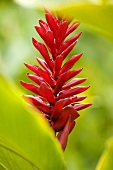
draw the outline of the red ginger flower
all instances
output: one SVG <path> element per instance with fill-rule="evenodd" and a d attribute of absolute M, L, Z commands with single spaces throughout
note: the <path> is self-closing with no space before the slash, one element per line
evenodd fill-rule
<path fill-rule="evenodd" d="M 72 131 L 75 125 L 75 119 L 79 117 L 78 111 L 87 107 L 91 106 L 91 104 L 81 104 L 80 101 L 84 100 L 87 96 L 78 96 L 79 93 L 83 92 L 89 88 L 89 86 L 77 86 L 84 82 L 87 78 L 77 78 L 71 79 L 81 72 L 82 68 L 74 70 L 70 70 L 78 60 L 79 60 L 83 53 L 72 56 L 64 65 L 63 62 L 64 60 L 73 48 L 77 42 L 77 40 L 81 34 L 81 32 L 66 40 L 65 40 L 67 36 L 71 33 L 79 26 L 79 22 L 75 22 L 70 26 L 68 21 L 64 19 L 60 19 L 53 15 L 50 11 L 46 10 L 46 22 L 39 20 L 39 26 L 34 26 L 37 32 L 43 40 L 44 44 L 38 41 L 33 38 L 32 41 L 35 48 L 39 51 L 43 58 L 36 58 L 41 67 L 34 65 L 26 64 L 24 65 L 35 74 L 26 74 L 30 79 L 36 83 L 36 85 L 32 84 L 33 83 L 28 83 L 21 81 L 22 86 L 36 94 L 37 95 L 24 95 L 25 98 L 30 100 L 33 105 L 40 110 L 43 116 L 47 118 L 50 125 L 53 129 L 57 138 L 61 145 L 63 150 L 65 149 L 67 142 L 69 133 Z"/>

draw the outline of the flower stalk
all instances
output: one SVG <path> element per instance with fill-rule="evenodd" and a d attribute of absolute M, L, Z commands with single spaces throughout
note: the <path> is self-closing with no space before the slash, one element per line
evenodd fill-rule
<path fill-rule="evenodd" d="M 65 150 L 67 144 L 68 136 L 73 129 L 75 125 L 75 121 L 79 116 L 78 111 L 86 108 L 92 105 L 90 104 L 83 104 L 80 102 L 86 98 L 86 96 L 79 96 L 77 95 L 87 90 L 90 86 L 78 86 L 87 80 L 84 78 L 75 78 L 82 70 L 82 68 L 74 70 L 72 68 L 78 60 L 82 57 L 83 53 L 72 56 L 66 63 L 65 59 L 72 50 L 76 44 L 82 32 L 75 35 L 70 38 L 66 39 L 68 35 L 72 33 L 79 25 L 79 22 L 75 22 L 71 25 L 66 19 L 60 19 L 56 17 L 53 13 L 46 9 L 45 18 L 46 16 L 46 22 L 39 19 L 39 26 L 35 26 L 36 31 L 40 36 L 43 39 L 44 43 L 42 43 L 33 38 L 32 37 L 32 42 L 35 48 L 39 51 L 43 58 L 43 59 L 37 57 L 36 59 L 40 66 L 35 65 L 25 64 L 28 69 L 33 72 L 33 74 L 27 73 L 28 78 L 35 83 L 28 83 L 20 80 L 22 86 L 34 93 L 34 95 L 24 95 L 24 99 L 29 99 L 31 104 L 40 110 L 42 114 L 48 121 L 52 129 L 54 130 L 56 137 L 59 141 L 63 150 Z"/>

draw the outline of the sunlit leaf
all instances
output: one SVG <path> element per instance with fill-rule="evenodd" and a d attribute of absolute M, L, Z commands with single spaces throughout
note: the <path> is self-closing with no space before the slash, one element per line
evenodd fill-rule
<path fill-rule="evenodd" d="M 113 15 L 113 2 L 111 1 L 105 0 L 99 1 L 101 0 L 69 0 L 63 1 L 65 0 L 51 1 L 52 0 L 45 1 L 41 0 L 37 1 L 37 0 L 30 1 L 24 0 L 26 1 L 19 0 L 15 0 L 15 2 L 21 5 L 32 8 L 32 7 L 35 8 L 42 9 L 43 7 L 44 6 L 57 11 L 62 15 L 69 16 L 67 17 L 73 18 L 79 20 L 83 23 L 87 24 L 92 27 L 100 34 L 101 34 L 107 37 L 112 40 L 113 40 L 113 36 L 112 32 L 113 28 L 113 21 L 112 23 Z"/>
<path fill-rule="evenodd" d="M 103 34 L 112 40 L 113 40 L 113 32 L 112 34 L 113 28 L 113 21 L 112 23 L 113 17 L 113 4 L 87 4 L 83 3 L 85 4 L 73 4 L 64 6 L 57 10 L 63 15 L 65 14 L 65 15 L 71 18 L 74 18 L 93 27 L 95 29 L 100 33 Z"/>
<path fill-rule="evenodd" d="M 96 170 L 112 170 L 113 168 L 113 136 L 108 142 L 107 146 L 105 150 L 100 159 L 96 168 Z"/>
<path fill-rule="evenodd" d="M 22 1 L 24 0 L 15 0 L 13 1 L 19 4 L 19 5 L 29 8 L 40 8 L 41 7 L 42 9 L 42 6 L 47 6 L 45 7 L 53 8 L 58 7 L 62 5 L 64 6 L 65 4 L 77 2 L 76 3 L 84 2 L 94 1 L 96 0 L 55 0 L 57 1 L 50 0 L 44 1 L 46 0 L 34 0 L 30 1 L 26 0 Z"/>
<path fill-rule="evenodd" d="M 0 163 L 1 169 L 16 170 L 54 170 L 65 170 L 65 164 L 63 156 L 59 145 L 54 137 L 52 130 L 49 127 L 46 121 L 35 111 L 32 113 L 30 108 L 25 107 L 24 103 L 18 95 L 17 91 L 13 85 L 8 85 L 5 81 L 0 78 Z"/>
<path fill-rule="evenodd" d="M 7 168 L 3 165 L 0 163 L 0 170 L 7 170 Z"/>

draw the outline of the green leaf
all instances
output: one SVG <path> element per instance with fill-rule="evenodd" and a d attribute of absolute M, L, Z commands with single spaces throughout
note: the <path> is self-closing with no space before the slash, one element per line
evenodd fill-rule
<path fill-rule="evenodd" d="M 49 0 L 45 1 L 39 0 L 34 0 L 30 1 L 26 0 L 22 1 L 24 0 L 13 0 L 14 2 L 22 6 L 29 8 L 36 8 L 40 9 L 38 8 L 42 9 L 42 6 L 45 6 L 51 8 L 60 7 L 58 6 L 64 5 L 70 2 L 71 3 L 76 1 L 77 2 L 81 2 L 82 1 L 82 2 L 86 1 L 86 2 L 90 0 L 83 0 L 85 1 L 82 0 L 55 0 L 57 1 Z"/>
<path fill-rule="evenodd" d="M 93 27 L 98 33 L 106 36 L 112 40 L 113 40 L 113 36 L 112 32 L 113 28 L 113 21 L 112 23 L 113 15 L 113 4 L 110 0 L 110 3 L 109 0 L 100 0 L 102 1 L 96 0 L 97 1 L 89 0 L 63 0 L 53 1 L 49 0 L 45 2 L 41 1 L 42 0 L 36 1 L 38 0 L 34 0 L 31 2 L 29 2 L 26 0 L 24 2 L 21 0 L 15 0 L 15 2 L 25 6 L 27 7 L 34 8 L 42 9 L 42 6 L 49 7 L 49 8 L 57 11 L 62 15 L 66 15 L 67 17 L 74 18 L 81 21 L 81 22 Z"/>
<path fill-rule="evenodd" d="M 99 33 L 105 36 L 111 40 L 113 40 L 113 36 L 112 32 L 113 28 L 113 21 L 112 23 L 113 15 L 113 3 L 110 3 L 109 0 L 104 0 L 98 1 L 100 0 L 95 1 L 87 0 L 66 0 L 50 1 L 52 0 L 44 1 L 40 1 L 42 0 L 36 1 L 38 0 L 33 0 L 32 2 L 28 2 L 27 0 L 24 1 L 20 0 L 13 0 L 17 3 L 24 6 L 31 8 L 35 8 L 42 9 L 42 6 L 45 6 L 57 11 L 62 15 L 75 19 L 80 20 L 80 22 L 87 24 Z"/>
<path fill-rule="evenodd" d="M 6 166 L 5 168 L 0 162 L 0 170 L 7 170 Z"/>
<path fill-rule="evenodd" d="M 55 140 L 53 132 L 51 129 L 45 119 L 43 119 L 41 115 L 35 111 L 31 110 L 30 108 L 26 107 L 24 102 L 23 101 L 19 96 L 17 92 L 17 89 L 12 85 L 7 84 L 5 80 L 3 80 L 0 76 L 0 99 L 1 97 L 0 106 L 0 163 L 1 169 L 16 170 L 54 170 L 64 170 L 66 169 L 63 154 L 60 148 L 60 146 L 56 139 Z"/>
<path fill-rule="evenodd" d="M 109 4 L 105 3 L 101 4 L 94 4 L 88 3 L 90 4 L 83 3 L 85 4 L 76 4 L 66 5 L 58 9 L 59 13 L 63 15 L 65 14 L 67 16 L 71 18 L 76 18 L 74 19 L 81 20 L 79 21 L 87 24 L 91 26 L 95 29 L 100 33 L 106 36 L 112 40 L 113 40 L 113 32 L 112 34 L 113 28 L 113 4 Z"/>
<path fill-rule="evenodd" d="M 113 137 L 108 141 L 107 146 L 105 150 L 100 159 L 96 168 L 96 170 L 112 170 L 113 168 Z"/>

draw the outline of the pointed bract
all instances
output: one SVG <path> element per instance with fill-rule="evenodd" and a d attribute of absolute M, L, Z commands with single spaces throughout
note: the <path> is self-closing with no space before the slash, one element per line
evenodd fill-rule
<path fill-rule="evenodd" d="M 70 117 L 71 118 L 70 121 L 73 122 L 77 117 L 78 119 L 79 115 L 77 111 L 76 112 L 76 108 L 75 110 L 72 106 L 67 106 L 69 107 L 64 108 L 60 114 L 60 115 L 56 121 L 52 123 L 52 128 L 57 132 L 61 130 L 62 130 L 69 118 Z"/>
<path fill-rule="evenodd" d="M 74 79 L 68 83 L 63 86 L 62 89 L 63 90 L 68 89 L 73 86 L 83 83 L 85 80 L 86 82 L 86 78 L 76 78 Z"/>
<path fill-rule="evenodd" d="M 69 118 L 63 130 L 59 132 L 59 135 L 58 133 L 57 137 L 60 143 L 63 150 L 64 151 L 66 147 L 68 139 L 68 137 L 70 130 L 70 118 Z"/>
<path fill-rule="evenodd" d="M 55 103 L 55 98 L 51 90 L 47 85 L 46 83 L 42 83 L 40 86 L 39 90 L 39 94 L 46 99 L 47 99 L 47 101 L 51 104 Z"/>
<path fill-rule="evenodd" d="M 61 55 L 57 56 L 57 57 L 54 63 L 54 77 L 56 80 L 58 76 L 62 65 L 63 60 L 63 56 Z"/>
<path fill-rule="evenodd" d="M 31 95 L 25 95 L 23 96 L 25 100 L 26 98 L 28 102 L 29 100 L 29 103 L 34 105 L 35 106 L 40 110 L 45 113 L 51 114 L 50 113 L 51 111 L 49 106 L 45 103 L 38 97 L 35 97 Z"/>
<path fill-rule="evenodd" d="M 69 59 L 64 65 L 61 69 L 60 74 L 64 73 L 65 72 L 66 72 L 73 67 L 75 63 L 79 60 L 82 55 L 83 54 L 78 54 L 74 56 Z"/>

